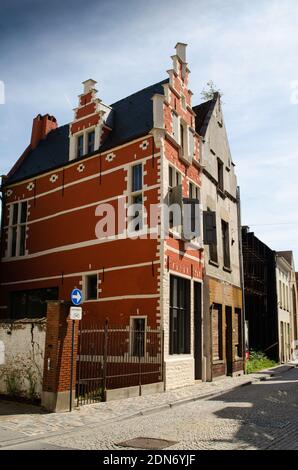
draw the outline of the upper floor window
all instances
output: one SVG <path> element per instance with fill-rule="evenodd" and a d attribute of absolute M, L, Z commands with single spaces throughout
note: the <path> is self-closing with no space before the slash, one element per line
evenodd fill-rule
<path fill-rule="evenodd" d="M 182 180 L 180 172 L 175 168 L 171 166 L 169 166 L 169 189 L 171 190 L 172 188 L 181 184 L 181 180 Z"/>
<path fill-rule="evenodd" d="M 230 251 L 229 232 L 229 224 L 223 220 L 222 221 L 222 241 L 223 253 L 223 257 L 224 267 L 230 269 Z"/>
<path fill-rule="evenodd" d="M 91 153 L 94 152 L 95 144 L 95 131 L 90 131 L 92 132 L 88 132 L 87 147 L 87 153 Z"/>
<path fill-rule="evenodd" d="M 195 199 L 199 200 L 199 187 L 194 184 L 190 182 L 189 185 L 189 198 L 191 199 Z"/>
<path fill-rule="evenodd" d="M 27 210 L 27 201 L 22 201 L 12 205 L 10 220 L 9 233 L 9 255 L 12 257 L 25 255 L 26 237 Z"/>
<path fill-rule="evenodd" d="M 132 192 L 140 191 L 142 188 L 142 181 L 143 177 L 142 172 L 142 164 L 137 164 L 132 167 Z"/>
<path fill-rule="evenodd" d="M 83 156 L 84 154 L 84 135 L 82 134 L 77 137 L 77 158 L 79 158 Z"/>
<path fill-rule="evenodd" d="M 143 227 L 143 213 L 142 209 L 143 199 L 143 164 L 137 164 L 132 167 L 131 180 L 131 204 L 136 207 L 131 219 L 133 222 L 135 231 L 140 231 Z"/>
<path fill-rule="evenodd" d="M 182 152 L 184 155 L 185 145 L 184 132 L 184 128 L 183 124 L 180 124 L 180 144 Z"/>
<path fill-rule="evenodd" d="M 218 188 L 222 191 L 224 191 L 224 172 L 223 174 L 224 167 L 223 162 L 219 159 L 217 160 L 218 174 Z"/>

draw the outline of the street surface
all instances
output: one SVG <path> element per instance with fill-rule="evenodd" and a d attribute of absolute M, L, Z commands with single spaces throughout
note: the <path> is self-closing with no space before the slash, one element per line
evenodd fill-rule
<path fill-rule="evenodd" d="M 253 384 L 248 383 L 250 376 L 221 380 L 214 384 L 200 384 L 164 394 L 86 406 L 72 413 L 54 414 L 41 414 L 36 407 L 28 407 L 26 412 L 22 411 L 23 405 L 19 405 L 19 411 L 12 416 L 8 406 L 0 406 L 0 445 L 5 449 L 121 449 L 118 444 L 126 440 L 139 437 L 162 439 L 177 442 L 167 449 L 225 450 L 223 449 L 298 449 L 298 368 L 282 366 L 266 374 L 253 374 Z M 17 405 L 9 405 L 16 410 Z M 271 377 L 273 371 L 275 375 Z"/>

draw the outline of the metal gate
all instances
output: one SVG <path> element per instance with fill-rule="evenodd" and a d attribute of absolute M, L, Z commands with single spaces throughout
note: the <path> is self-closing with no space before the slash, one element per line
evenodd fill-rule
<path fill-rule="evenodd" d="M 110 326 L 107 321 L 103 326 L 93 321 L 83 319 L 80 323 L 76 377 L 76 393 L 77 405 L 97 402 L 106 400 L 106 391 L 112 389 L 135 386 L 139 386 L 139 394 L 141 395 L 143 385 L 163 381 L 163 332 L 146 327 L 137 324 L 135 328 L 119 328 Z"/>

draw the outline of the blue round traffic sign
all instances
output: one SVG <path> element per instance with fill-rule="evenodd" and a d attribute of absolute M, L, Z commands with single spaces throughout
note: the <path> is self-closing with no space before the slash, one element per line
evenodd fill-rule
<path fill-rule="evenodd" d="M 71 293 L 71 300 L 74 305 L 80 305 L 83 299 L 83 295 L 81 290 L 77 289 L 73 289 Z"/>

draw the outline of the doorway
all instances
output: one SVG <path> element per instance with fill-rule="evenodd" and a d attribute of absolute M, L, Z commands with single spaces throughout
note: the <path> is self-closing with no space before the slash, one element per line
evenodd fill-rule
<path fill-rule="evenodd" d="M 226 305 L 225 310 L 225 351 L 226 375 L 232 375 L 233 371 L 233 339 L 232 318 L 232 307 Z"/>

